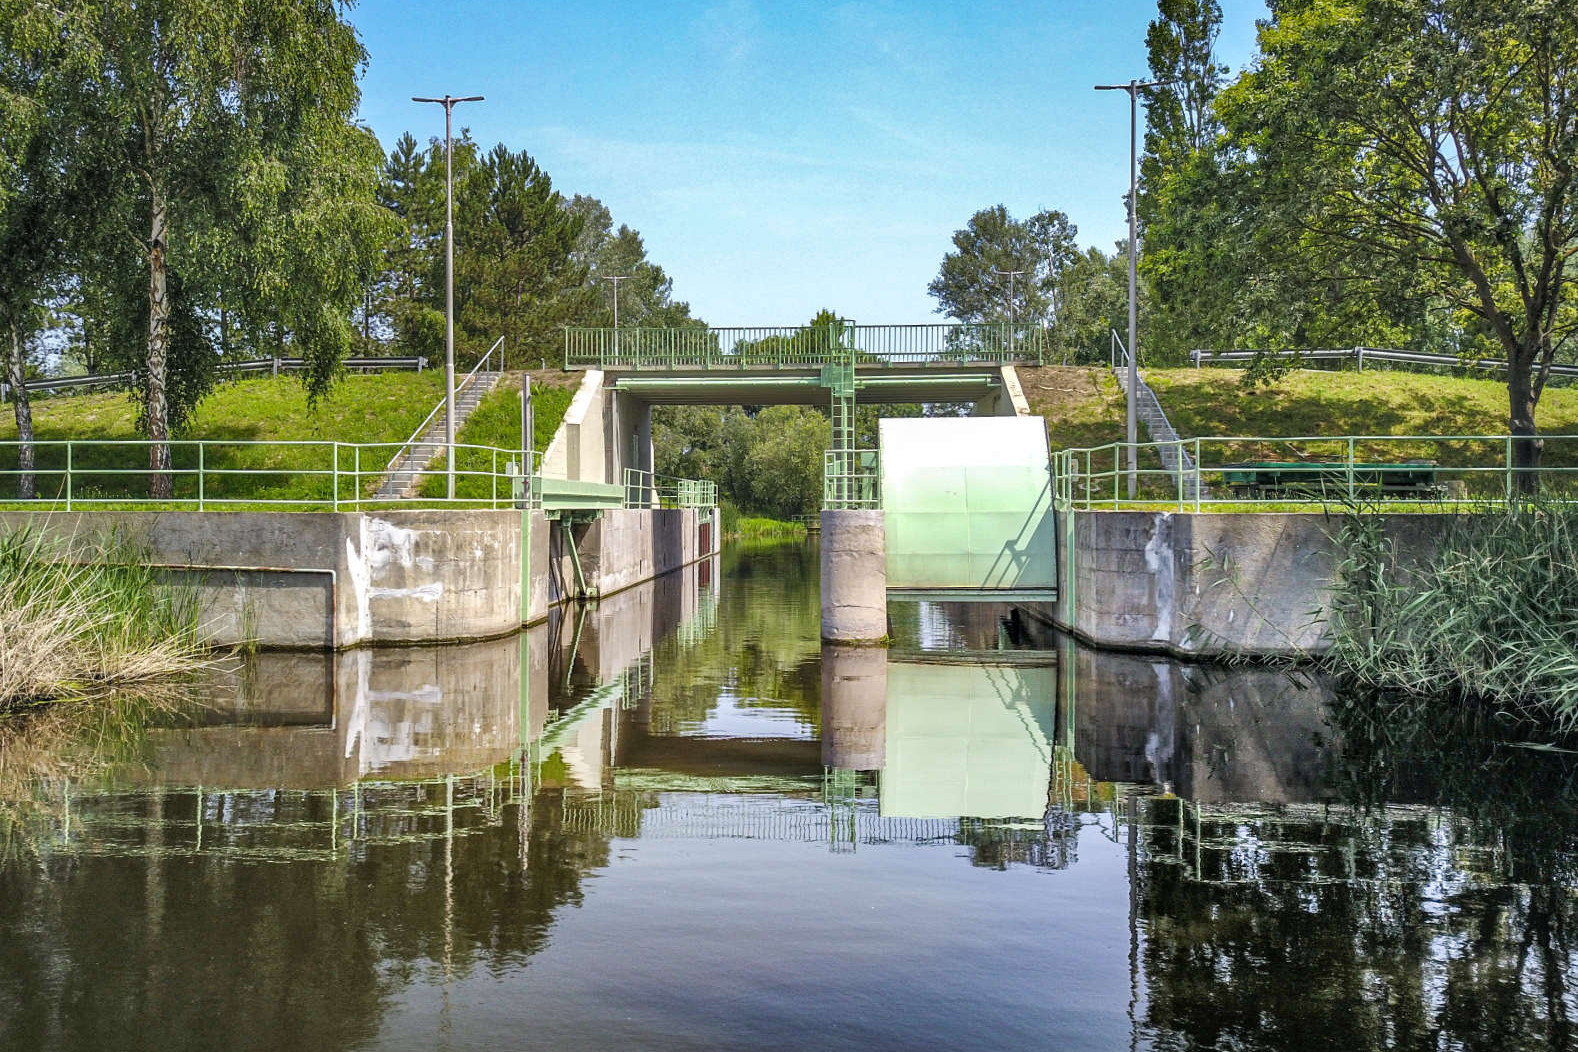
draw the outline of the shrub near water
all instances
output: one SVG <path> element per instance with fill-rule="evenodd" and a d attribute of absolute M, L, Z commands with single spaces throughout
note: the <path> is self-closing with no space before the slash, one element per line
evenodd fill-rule
<path fill-rule="evenodd" d="M 1439 548 L 1421 569 L 1398 574 L 1379 517 L 1353 513 L 1340 535 L 1345 554 L 1333 603 L 1331 660 L 1339 671 L 1366 685 L 1420 694 L 1456 693 L 1568 732 L 1578 730 L 1578 505 L 1551 500 L 1536 500 L 1444 518 Z"/>
<path fill-rule="evenodd" d="M 63 543 L 24 531 L 0 536 L 0 716 L 39 702 L 84 699 L 116 688 L 154 681 L 194 670 L 202 661 L 196 613 L 190 600 L 159 586 L 156 571 L 137 562 L 134 553 L 116 545 L 97 545 L 74 540 Z"/>

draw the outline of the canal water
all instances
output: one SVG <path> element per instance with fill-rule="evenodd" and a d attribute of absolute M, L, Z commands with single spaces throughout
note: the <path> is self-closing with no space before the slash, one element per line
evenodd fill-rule
<path fill-rule="evenodd" d="M 262 654 L 204 685 L 202 707 L 138 702 L 8 742 L 0 759 L 0 1047 L 8 1049 L 410 1049 L 701 1050 L 1573 1048 L 1578 956 L 1578 760 L 1511 728 L 1485 728 L 1443 704 L 1390 707 L 1338 696 L 1319 680 L 1268 668 L 1208 668 L 1079 648 L 1046 628 L 1043 610 L 980 604 L 895 603 L 891 651 L 821 647 L 814 545 L 745 546 L 514 638 L 460 647 L 362 651 L 330 657 Z"/>

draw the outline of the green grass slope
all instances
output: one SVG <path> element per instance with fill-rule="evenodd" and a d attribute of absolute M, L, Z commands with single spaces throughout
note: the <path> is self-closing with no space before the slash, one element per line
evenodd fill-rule
<path fill-rule="evenodd" d="M 512 451 L 521 447 L 520 396 L 522 373 L 511 373 L 502 378 L 497 386 L 483 398 L 456 436 L 457 444 Z M 534 370 L 529 373 L 532 381 L 534 449 L 540 453 L 545 450 L 562 421 L 583 374 L 551 370 Z M 491 499 L 494 495 L 492 478 L 495 456 L 481 449 L 462 449 L 457 452 L 456 496 L 472 499 Z M 430 475 L 422 481 L 420 492 L 424 497 L 441 497 L 447 489 L 447 479 Z M 448 459 L 441 455 L 432 464 L 430 470 L 444 471 Z M 497 470 L 503 470 L 506 458 L 498 456 Z"/>
<path fill-rule="evenodd" d="M 180 439 L 211 443 L 202 450 L 204 497 L 219 499 L 291 500 L 328 499 L 333 496 L 332 474 L 305 476 L 302 471 L 333 473 L 334 452 L 324 447 L 249 447 L 244 443 L 264 441 L 383 443 L 386 448 L 363 451 L 364 491 L 398 443 L 405 441 L 443 394 L 442 372 L 348 375 L 315 407 L 309 407 L 304 387 L 292 377 L 249 379 L 221 385 L 200 404 Z M 101 440 L 137 441 L 135 402 L 124 391 L 37 399 L 33 402 L 40 496 L 64 497 L 66 441 Z M 73 446 L 74 498 L 138 500 L 147 494 L 145 446 Z M 0 419 L 0 500 L 13 489 L 17 459 L 16 440 L 15 416 L 7 405 Z M 196 497 L 199 452 L 194 445 L 178 445 L 172 450 L 177 498 Z M 353 472 L 357 457 L 342 450 L 341 472 Z M 342 497 L 353 495 L 355 486 L 348 476 L 342 483 Z M 245 475 L 223 474 L 243 469 L 270 473 Z"/>

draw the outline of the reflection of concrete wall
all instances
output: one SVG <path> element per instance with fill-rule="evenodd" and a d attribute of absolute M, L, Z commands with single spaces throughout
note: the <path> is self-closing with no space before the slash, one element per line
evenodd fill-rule
<path fill-rule="evenodd" d="M 232 788 L 314 788 L 347 784 L 359 776 L 405 778 L 473 771 L 505 759 L 521 742 L 521 640 L 514 636 L 478 643 L 440 647 L 363 649 L 337 654 L 258 654 L 242 673 L 221 676 L 205 686 L 217 713 L 228 713 L 237 724 L 150 732 L 153 761 L 146 776 L 156 782 Z M 310 709 L 324 714 L 316 725 L 300 725 L 296 713 Z M 275 721 L 289 713 L 293 726 L 248 726 L 246 721 Z"/>
<path fill-rule="evenodd" d="M 888 654 L 883 648 L 841 646 L 823 643 L 821 654 L 821 744 L 823 766 L 863 771 L 882 770 L 885 760 L 886 709 L 888 700 Z"/>
<path fill-rule="evenodd" d="M 1079 647 L 1071 655 L 1076 664 L 1074 711 L 1076 757 L 1096 780 L 1164 783 L 1180 795 L 1198 802 L 1305 802 L 1324 798 L 1331 736 L 1323 716 L 1331 691 L 1323 681 L 1302 676 L 1294 679 L 1275 669 L 1201 666 Z"/>
<path fill-rule="evenodd" d="M 1097 645 L 1164 651 L 1187 655 L 1217 655 L 1236 652 L 1283 654 L 1323 650 L 1327 644 L 1324 621 L 1336 560 L 1338 522 L 1321 515 L 1306 513 L 1201 514 L 1132 512 L 1076 512 L 1074 525 L 1075 577 L 1071 611 L 1066 588 L 1058 603 L 1060 621 Z M 1425 514 L 1399 514 L 1384 516 L 1398 566 L 1405 569 L 1427 557 L 1444 517 Z"/>

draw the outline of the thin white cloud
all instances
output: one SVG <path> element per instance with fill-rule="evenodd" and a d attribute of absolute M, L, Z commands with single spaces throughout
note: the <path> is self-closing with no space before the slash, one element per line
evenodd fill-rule
<path fill-rule="evenodd" d="M 710 7 L 703 12 L 694 25 L 694 32 L 705 49 L 727 64 L 738 64 L 750 56 L 758 47 L 761 28 L 760 14 L 751 0 L 726 0 L 722 3 Z"/>

